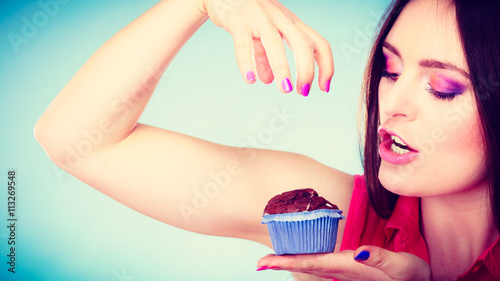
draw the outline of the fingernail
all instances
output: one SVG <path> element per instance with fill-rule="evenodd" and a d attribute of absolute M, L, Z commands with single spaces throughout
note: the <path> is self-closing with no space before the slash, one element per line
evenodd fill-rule
<path fill-rule="evenodd" d="M 255 75 L 252 71 L 248 71 L 246 75 L 247 80 L 250 81 L 255 81 Z"/>
<path fill-rule="evenodd" d="M 330 86 L 331 80 L 329 80 L 325 83 L 325 87 L 324 88 L 326 93 L 329 93 L 330 89 Z"/>
<path fill-rule="evenodd" d="M 293 89 L 292 85 L 289 79 L 288 78 L 284 78 L 282 81 L 282 86 L 283 90 L 287 93 L 291 92 Z"/>
<path fill-rule="evenodd" d="M 359 261 L 365 261 L 370 257 L 370 253 L 367 251 L 363 251 L 359 253 L 354 259 L 354 260 Z"/>
<path fill-rule="evenodd" d="M 310 89 L 310 84 L 307 83 L 305 84 L 301 87 L 301 95 L 305 96 L 306 97 L 308 96 Z"/>
<path fill-rule="evenodd" d="M 268 266 L 261 266 L 263 267 L 259 267 L 256 271 L 260 271 L 268 269 Z"/>
<path fill-rule="evenodd" d="M 268 269 L 278 269 L 281 267 L 275 266 L 270 266 L 272 267 L 268 267 Z"/>

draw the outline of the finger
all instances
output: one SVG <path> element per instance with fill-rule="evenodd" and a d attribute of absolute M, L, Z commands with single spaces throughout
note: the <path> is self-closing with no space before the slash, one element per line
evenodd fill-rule
<path fill-rule="evenodd" d="M 323 271 L 335 272 L 336 270 L 341 271 L 353 260 L 348 256 L 352 255 L 352 250 L 351 252 L 328 254 L 313 254 L 291 255 L 286 255 L 278 256 L 271 254 L 260 259 L 257 264 L 258 268 L 266 267 L 269 269 L 278 269 L 282 270 L 306 272 Z M 335 264 L 335 268 L 331 268 L 331 264 Z"/>
<path fill-rule="evenodd" d="M 344 251 L 339 253 L 321 254 L 289 255 L 279 256 L 269 255 L 259 260 L 257 264 L 258 271 L 265 270 L 286 270 L 292 272 L 300 272 L 314 275 L 323 278 L 331 278 L 345 280 L 368 280 L 368 278 L 375 278 L 369 280 L 389 280 L 388 276 L 380 270 L 372 268 L 356 262 L 352 258 L 353 251 Z"/>
<path fill-rule="evenodd" d="M 374 246 L 362 246 L 355 251 L 353 255 L 355 261 L 371 267 L 379 269 L 390 277 L 395 280 L 430 280 L 431 273 L 429 265 L 425 261 L 414 255 L 408 253 L 400 252 L 397 253 Z"/>
<path fill-rule="evenodd" d="M 327 40 L 323 38 L 320 34 L 310 27 L 304 23 L 294 14 L 290 11 L 282 4 L 278 2 L 276 5 L 280 7 L 281 11 L 282 9 L 288 17 L 303 33 L 307 35 L 312 43 L 313 50 L 315 59 L 318 65 L 319 69 L 318 83 L 320 89 L 328 93 L 330 89 L 330 84 L 334 71 L 334 67 L 333 58 L 332 54 L 331 47 Z"/>
<path fill-rule="evenodd" d="M 255 73 L 255 69 L 252 57 L 253 42 L 252 37 L 248 32 L 242 31 L 235 31 L 233 34 L 233 38 L 235 50 L 236 59 L 242 76 L 247 83 L 251 84 L 255 83 L 256 79 Z"/>
<path fill-rule="evenodd" d="M 262 44 L 264 48 L 271 67 L 278 87 L 282 92 L 287 93 L 291 92 L 293 89 L 288 62 L 287 61 L 283 39 L 280 34 L 275 27 L 262 28 L 260 36 Z M 266 24 L 270 26 L 270 23 Z"/>
<path fill-rule="evenodd" d="M 334 64 L 332 52 L 330 43 L 318 33 L 313 29 L 300 21 L 296 23 L 301 30 L 308 35 L 312 43 L 313 48 L 314 52 L 314 57 L 319 69 L 318 80 L 318 85 L 320 89 L 328 93 L 330 89 L 330 84 L 332 77 L 334 73 Z"/>
<path fill-rule="evenodd" d="M 268 60 L 267 54 L 265 49 L 260 39 L 253 39 L 253 55 L 257 72 L 258 78 L 265 84 L 271 84 L 274 79 L 273 71 Z"/>
<path fill-rule="evenodd" d="M 297 77 L 296 88 L 298 93 L 304 96 L 309 94 L 311 84 L 313 80 L 315 67 L 314 60 L 314 52 L 312 43 L 307 35 L 302 30 L 298 28 L 290 18 L 280 12 L 273 16 L 274 23 L 283 36 L 286 41 L 293 52 L 297 71 Z"/>
<path fill-rule="evenodd" d="M 328 271 L 322 271 L 322 264 L 319 260 L 319 254 L 308 254 L 306 255 L 287 255 L 281 256 L 269 255 L 259 260 L 257 264 L 258 268 L 257 271 L 266 270 L 284 270 L 292 272 L 299 272 L 303 273 L 312 274 L 324 278 L 332 278 L 335 274 L 331 267 Z"/>

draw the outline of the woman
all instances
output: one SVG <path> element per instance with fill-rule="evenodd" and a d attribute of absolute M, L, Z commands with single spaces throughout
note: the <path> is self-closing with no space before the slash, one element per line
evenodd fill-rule
<path fill-rule="evenodd" d="M 257 77 L 266 84 L 275 81 L 282 92 L 296 91 L 307 97 L 314 77 L 314 59 L 319 67 L 318 81 L 320 90 L 328 91 L 334 65 L 329 44 L 277 1 L 172 0 L 160 2 L 113 37 L 95 53 L 56 98 L 37 123 L 34 134 L 51 159 L 59 166 L 100 191 L 134 209 L 160 221 L 195 232 L 248 239 L 270 246 L 267 230 L 260 223 L 261 212 L 269 198 L 286 190 L 311 186 L 346 212 L 347 222 L 339 226 L 339 239 L 342 243 L 340 253 L 297 256 L 268 256 L 258 261 L 258 268 L 301 272 L 325 278 L 347 280 L 454 280 L 463 273 L 462 280 L 493 280 L 500 278 L 499 238 L 500 218 L 498 192 L 499 178 L 497 137 L 500 121 L 494 109 L 499 104 L 499 43 L 498 1 L 444 1 L 430 0 L 398 1 L 390 11 L 375 44 L 367 72 L 366 93 L 366 127 L 364 151 L 365 176 L 352 176 L 323 165 L 304 156 L 278 151 L 233 148 L 212 143 L 173 132 L 137 123 L 162 73 L 182 46 L 207 18 L 233 35 L 239 68 L 245 81 L 253 84 Z M 202 187 L 213 191 L 215 187 L 207 184 L 208 179 L 217 179 L 221 184 L 208 204 L 197 204 L 193 198 L 193 187 Z M 283 38 L 295 52 L 298 76 L 293 86 L 284 51 Z M 92 144 L 82 142 L 82 130 L 92 135 Z M 153 74 L 144 75 L 146 69 L 156 69 Z M 78 159 L 67 151 L 79 151 Z"/>

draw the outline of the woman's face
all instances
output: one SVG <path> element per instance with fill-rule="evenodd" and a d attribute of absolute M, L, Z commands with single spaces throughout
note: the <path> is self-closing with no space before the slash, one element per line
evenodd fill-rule
<path fill-rule="evenodd" d="M 454 8 L 448 1 L 436 0 L 416 0 L 410 2 L 404 9 L 385 40 L 383 51 L 386 61 L 386 70 L 380 82 L 379 91 L 379 106 L 381 123 L 379 134 L 382 140 L 379 150 L 382 161 L 379 173 L 380 182 L 389 190 L 400 195 L 425 197 L 430 196 L 439 196 L 474 190 L 485 183 L 485 166 L 483 162 L 484 150 L 479 117 L 469 78 L 468 69 L 458 31 Z"/>

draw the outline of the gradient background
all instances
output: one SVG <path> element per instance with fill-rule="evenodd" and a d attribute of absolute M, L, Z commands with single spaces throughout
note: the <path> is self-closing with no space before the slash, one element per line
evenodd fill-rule
<path fill-rule="evenodd" d="M 92 280 L 115 281 L 136 280 L 292 280 L 290 274 L 283 272 L 255 272 L 257 259 L 273 251 L 254 242 L 196 234 L 174 228 L 140 214 L 116 202 L 77 180 L 52 164 L 33 137 L 33 126 L 50 102 L 94 51 L 120 29 L 154 4 L 153 0 L 133 1 L 103 0 L 65 0 L 63 4 L 52 0 L 30 1 L 13 0 L 0 3 L 0 114 L 1 118 L 0 159 L 0 246 L 0 280 Z M 287 7 L 332 43 L 336 70 L 329 95 L 319 91 L 315 80 L 309 97 L 305 98 L 294 92 L 287 95 L 280 93 L 274 84 L 264 85 L 260 82 L 250 86 L 244 83 L 237 68 L 231 36 L 208 21 L 182 50 L 166 72 L 140 122 L 177 131 L 219 143 L 237 146 L 268 127 L 275 110 L 287 109 L 295 118 L 262 147 L 306 154 L 328 165 L 352 174 L 362 172 L 358 153 L 357 114 L 362 75 L 375 26 L 388 1 L 283 0 Z M 12 168 L 17 170 L 17 193 L 16 274 L 7 272 L 7 171 Z M 16 47 L 8 38 L 13 34 L 20 36 L 30 35 L 25 42 Z M 27 33 L 27 21 L 37 27 Z M 290 66 L 294 66 L 293 55 L 289 52 Z M 44 3 L 53 3 L 48 11 Z"/>

